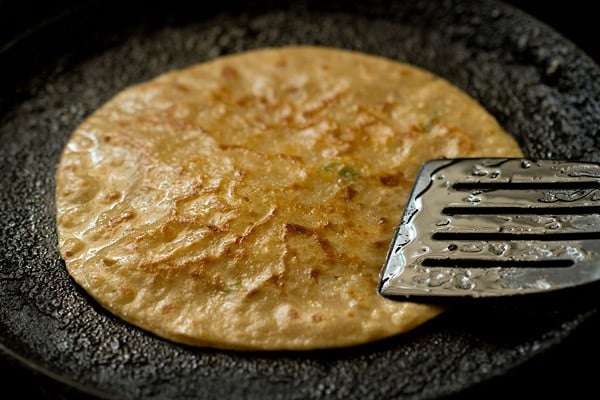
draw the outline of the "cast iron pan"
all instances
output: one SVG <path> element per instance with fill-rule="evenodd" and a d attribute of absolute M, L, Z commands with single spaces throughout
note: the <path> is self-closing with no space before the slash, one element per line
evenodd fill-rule
<path fill-rule="evenodd" d="M 191 5 L 171 0 L 159 6 L 137 3 L 92 2 L 81 5 L 42 25 L 0 52 L 0 144 L 0 235 L 0 347 L 5 354 L 80 396 L 132 398 L 437 398 L 461 393 L 477 384 L 502 375 L 558 345 L 599 312 L 600 302 L 589 288 L 550 296 L 495 302 L 456 304 L 444 315 L 407 334 L 363 346 L 329 351 L 248 353 L 193 348 L 168 342 L 122 322 L 101 308 L 70 279 L 57 252 L 54 217 L 54 173 L 58 158 L 72 130 L 91 112 L 123 88 L 166 71 L 227 54 L 258 47 L 291 44 L 317 44 L 358 50 L 416 64 L 447 78 L 479 100 L 519 142 L 530 157 L 600 161 L 600 74 L 598 66 L 568 41 L 541 23 L 506 5 L 492 2 L 442 1 L 389 2 L 383 1 L 331 2 L 239 2 L 222 0 Z"/>

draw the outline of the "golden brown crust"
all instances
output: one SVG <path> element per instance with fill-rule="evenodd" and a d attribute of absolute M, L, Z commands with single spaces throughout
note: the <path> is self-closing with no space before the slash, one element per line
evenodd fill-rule
<path fill-rule="evenodd" d="M 127 321 L 168 339 L 193 345 L 241 349 L 306 349 L 344 346 L 363 343 L 410 330 L 441 312 L 438 307 L 384 299 L 376 293 L 377 280 L 391 239 L 418 168 L 427 159 L 445 157 L 521 155 L 518 146 L 478 104 L 445 81 L 412 66 L 358 53 L 315 47 L 265 49 L 222 58 L 165 75 L 122 91 L 77 127 L 62 156 L 57 172 L 57 221 L 60 249 L 70 275 L 104 307 Z"/>

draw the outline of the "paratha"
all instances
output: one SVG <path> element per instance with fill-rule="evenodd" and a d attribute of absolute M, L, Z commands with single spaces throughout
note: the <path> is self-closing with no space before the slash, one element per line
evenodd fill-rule
<path fill-rule="evenodd" d="M 443 312 L 438 306 L 388 300 L 377 294 L 378 280 L 388 248 L 420 164 L 431 158 L 480 156 L 495 157 L 522 155 L 517 143 L 481 105 L 445 80 L 415 66 L 356 52 L 321 47 L 299 46 L 255 50 L 222 57 L 181 70 L 172 71 L 122 91 L 89 116 L 73 131 L 56 170 L 56 211 L 59 248 L 69 274 L 94 300 L 123 320 L 166 339 L 191 345 L 244 350 L 301 350 L 356 345 L 407 332 Z"/>

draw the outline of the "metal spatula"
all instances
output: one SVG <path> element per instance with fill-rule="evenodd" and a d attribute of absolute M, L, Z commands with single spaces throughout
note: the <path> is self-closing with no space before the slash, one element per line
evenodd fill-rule
<path fill-rule="evenodd" d="M 392 243 L 381 275 L 380 292 L 383 296 L 499 296 L 543 292 L 576 286 L 600 279 L 600 165 L 589 163 L 519 159 L 446 159 L 427 162 L 422 168 L 406 206 L 403 218 Z"/>

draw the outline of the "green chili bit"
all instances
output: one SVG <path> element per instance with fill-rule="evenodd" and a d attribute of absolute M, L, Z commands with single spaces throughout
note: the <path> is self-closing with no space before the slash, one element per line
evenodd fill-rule
<path fill-rule="evenodd" d="M 432 113 L 430 117 L 429 122 L 427 123 L 423 126 L 423 130 L 426 132 L 430 132 L 432 130 L 433 126 L 440 122 L 444 117 L 444 113 L 438 111 L 433 113 Z"/>
<path fill-rule="evenodd" d="M 360 174 L 358 172 L 353 168 L 349 166 L 343 166 L 338 172 L 338 176 L 339 176 L 346 179 L 353 179 Z"/>
<path fill-rule="evenodd" d="M 230 293 L 236 291 L 240 291 L 245 288 L 244 287 L 243 284 L 241 280 L 237 280 L 235 283 L 228 286 L 222 289 L 224 290 L 221 290 L 225 293 Z"/>
<path fill-rule="evenodd" d="M 328 172 L 332 172 L 337 171 L 337 175 L 342 178 L 351 180 L 355 178 L 360 175 L 359 171 L 354 168 L 350 166 L 345 166 L 340 164 L 336 162 L 330 162 L 322 167 L 323 171 Z"/>
<path fill-rule="evenodd" d="M 336 168 L 338 164 L 334 162 L 330 162 L 332 163 L 329 163 L 324 166 L 323 165 L 323 170 L 327 172 L 331 172 Z"/>

